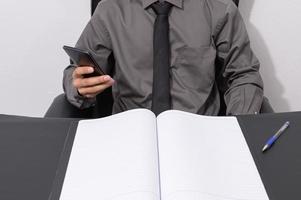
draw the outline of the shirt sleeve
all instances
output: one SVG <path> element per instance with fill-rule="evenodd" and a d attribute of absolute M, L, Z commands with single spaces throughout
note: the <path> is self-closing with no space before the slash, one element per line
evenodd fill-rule
<path fill-rule="evenodd" d="M 89 51 L 98 64 L 104 71 L 107 75 L 112 69 L 110 68 L 113 66 L 109 66 L 108 59 L 112 52 L 111 42 L 110 38 L 109 33 L 106 28 L 104 21 L 105 17 L 104 13 L 102 9 L 102 4 L 100 3 L 96 9 L 94 14 L 86 26 L 81 35 L 75 47 L 85 50 Z M 63 81 L 63 88 L 67 98 L 70 103 L 77 107 L 82 109 L 90 107 L 96 104 L 96 98 L 86 98 L 80 95 L 75 87 L 73 86 L 72 81 L 73 81 L 72 74 L 75 68 L 75 65 L 70 65 L 64 70 Z"/>
<path fill-rule="evenodd" d="M 218 24 L 216 29 L 215 38 L 214 38 L 217 51 L 217 59 L 222 60 L 222 71 L 221 75 L 223 80 L 222 82 L 222 86 L 224 94 L 224 99 L 227 106 L 226 115 L 249 114 L 254 114 L 255 112 L 259 112 L 263 98 L 263 84 L 262 79 L 259 73 L 259 69 L 260 65 L 258 60 L 251 49 L 248 35 L 242 18 L 235 4 L 231 1 L 227 7 L 224 17 Z"/>

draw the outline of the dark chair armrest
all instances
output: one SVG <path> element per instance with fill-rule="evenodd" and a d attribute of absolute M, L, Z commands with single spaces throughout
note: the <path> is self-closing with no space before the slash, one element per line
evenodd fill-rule
<path fill-rule="evenodd" d="M 274 111 L 267 97 L 263 97 L 263 100 L 262 105 L 260 111 L 260 113 L 274 113 Z"/>
<path fill-rule="evenodd" d="M 45 114 L 44 117 L 49 118 L 92 118 L 93 110 L 95 108 L 84 109 L 80 109 L 76 107 L 69 103 L 65 95 L 66 94 L 60 94 L 60 95 L 56 97 L 53 101 L 51 105 Z"/>
<path fill-rule="evenodd" d="M 101 94 L 97 95 L 96 105 L 93 107 L 86 109 L 80 109 L 74 106 L 70 103 L 69 102 L 66 97 L 64 93 L 56 97 L 53 101 L 51 105 L 44 116 L 44 117 L 61 118 L 77 118 L 86 119 L 99 118 L 108 116 L 112 114 L 113 98 L 112 94 L 112 90 L 113 89 L 109 88 L 104 91 Z"/>

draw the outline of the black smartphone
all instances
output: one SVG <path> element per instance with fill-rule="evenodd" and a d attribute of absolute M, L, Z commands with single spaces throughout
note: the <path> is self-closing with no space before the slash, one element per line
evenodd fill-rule
<path fill-rule="evenodd" d="M 74 63 L 76 65 L 79 67 L 82 66 L 90 66 L 94 68 L 94 72 L 90 74 L 85 75 L 84 77 L 86 78 L 96 76 L 105 75 L 104 71 L 101 68 L 97 63 L 91 54 L 87 51 L 80 49 L 68 46 L 63 46 L 63 48 L 70 58 Z"/>

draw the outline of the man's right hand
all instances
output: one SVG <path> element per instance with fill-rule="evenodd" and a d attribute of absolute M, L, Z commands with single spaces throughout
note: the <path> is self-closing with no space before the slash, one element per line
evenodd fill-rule
<path fill-rule="evenodd" d="M 72 84 L 77 90 L 79 94 L 87 98 L 92 98 L 94 97 L 105 90 L 106 88 L 111 87 L 114 83 L 114 79 L 113 79 L 108 75 L 96 76 L 94 77 L 84 78 L 84 74 L 85 75 L 93 73 L 94 69 L 93 67 L 87 66 L 83 66 L 79 67 L 76 67 L 72 74 L 73 80 Z"/>

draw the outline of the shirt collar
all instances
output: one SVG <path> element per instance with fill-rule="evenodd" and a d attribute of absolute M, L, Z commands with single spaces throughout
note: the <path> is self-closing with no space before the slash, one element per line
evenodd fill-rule
<path fill-rule="evenodd" d="M 167 1 L 175 6 L 180 7 L 178 8 L 183 8 L 183 0 L 164 0 Z M 144 9 L 146 9 L 148 7 L 152 4 L 156 2 L 157 1 L 159 0 L 142 0 Z"/>

